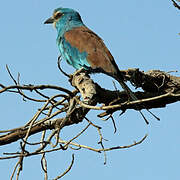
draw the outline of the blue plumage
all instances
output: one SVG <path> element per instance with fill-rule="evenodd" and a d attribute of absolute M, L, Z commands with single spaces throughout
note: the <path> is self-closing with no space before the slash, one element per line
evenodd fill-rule
<path fill-rule="evenodd" d="M 57 44 L 62 57 L 66 60 L 68 64 L 72 65 L 74 68 L 78 70 L 79 69 L 83 67 L 88 70 L 88 66 L 89 68 L 90 66 L 86 59 L 87 57 L 87 52 L 84 52 L 86 51 L 80 53 L 78 49 L 77 48 L 72 46 L 64 37 L 60 37 L 62 38 L 57 38 Z"/>
<path fill-rule="evenodd" d="M 113 57 L 109 51 L 100 37 L 85 26 L 78 12 L 72 9 L 66 8 L 59 8 L 55 9 L 52 17 L 45 21 L 45 24 L 52 23 L 57 30 L 57 44 L 62 57 L 66 60 L 68 64 L 72 65 L 75 69 L 79 69 L 83 67 L 86 70 L 90 72 L 101 72 L 106 74 L 114 78 L 119 82 L 122 87 L 130 96 L 134 100 L 138 100 L 134 94 L 124 82 L 124 79 Z"/>

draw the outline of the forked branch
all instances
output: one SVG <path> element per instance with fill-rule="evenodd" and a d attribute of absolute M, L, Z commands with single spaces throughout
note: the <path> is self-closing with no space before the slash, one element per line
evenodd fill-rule
<path fill-rule="evenodd" d="M 60 150 L 65 150 L 69 148 L 76 150 L 83 148 L 100 153 L 103 152 L 105 158 L 104 163 L 106 163 L 106 151 L 128 148 L 135 146 L 141 143 L 146 139 L 147 135 L 146 135 L 139 141 L 129 145 L 105 148 L 103 142 L 102 129 L 97 125 L 96 125 L 86 117 L 88 112 L 92 110 L 101 110 L 105 111 L 97 116 L 101 118 L 108 116 L 106 119 L 112 119 L 115 130 L 116 131 L 115 119 L 113 117 L 113 113 L 120 111 L 124 112 L 128 109 L 133 109 L 137 110 L 164 107 L 168 104 L 179 101 L 180 97 L 180 78 L 158 70 L 152 70 L 145 73 L 136 69 L 130 69 L 122 71 L 122 73 L 127 81 L 130 81 L 136 88 L 140 88 L 144 91 L 138 91 L 134 94 L 140 99 L 136 101 L 129 101 L 128 95 L 123 91 L 118 91 L 117 88 L 113 91 L 108 90 L 101 87 L 90 78 L 90 76 L 81 70 L 70 76 L 72 85 L 74 88 L 73 92 L 63 87 L 52 85 L 21 85 L 19 74 L 17 81 L 12 75 L 8 67 L 7 68 L 8 72 L 14 84 L 8 86 L 1 84 L 0 94 L 8 92 L 18 94 L 23 97 L 24 100 L 28 100 L 37 103 L 43 103 L 42 107 L 37 110 L 33 117 L 22 126 L 7 130 L 1 130 L 0 143 L 1 146 L 15 142 L 20 140 L 20 147 L 21 151 L 6 153 L 4 153 L 5 157 L 0 157 L 0 159 L 5 159 L 20 158 L 14 168 L 11 179 L 16 175 L 16 179 L 18 179 L 20 173 L 23 169 L 23 158 L 36 155 L 42 155 L 41 163 L 45 178 L 46 180 L 48 178 L 47 169 L 47 162 L 45 156 L 48 153 Z M 90 126 L 94 126 L 97 131 L 100 139 L 98 143 L 99 148 L 92 147 L 74 142 L 78 137 L 83 135 Z M 61 130 L 66 126 L 74 125 L 83 121 L 85 119 L 88 121 L 88 125 L 75 136 L 68 140 L 61 140 Z M 28 142 L 29 137 L 38 133 L 42 133 L 41 139 L 36 142 Z M 59 178 L 66 174 L 71 168 L 74 161 L 74 155 L 72 162 L 68 169 L 61 175 L 56 178 Z M 27 144 L 30 146 L 34 146 L 37 148 L 33 152 L 29 152 Z M 44 90 L 54 91 L 54 95 L 50 95 L 44 92 Z M 32 96 L 27 95 L 26 91 L 31 92 Z M 55 144 L 51 143 L 55 138 Z M 47 136 L 46 130 L 50 132 Z"/>

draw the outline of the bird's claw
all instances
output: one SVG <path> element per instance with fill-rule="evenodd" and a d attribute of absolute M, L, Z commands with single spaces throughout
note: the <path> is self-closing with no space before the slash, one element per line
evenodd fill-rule
<path fill-rule="evenodd" d="M 86 71 L 83 67 L 73 73 L 73 76 L 77 75 L 81 73 L 86 73 Z"/>

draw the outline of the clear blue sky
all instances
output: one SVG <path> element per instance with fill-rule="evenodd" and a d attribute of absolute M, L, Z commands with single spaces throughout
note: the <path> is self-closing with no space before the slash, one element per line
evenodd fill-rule
<path fill-rule="evenodd" d="M 145 71 L 153 69 L 158 69 L 166 71 L 179 70 L 180 66 L 179 53 L 180 36 L 178 34 L 180 31 L 180 12 L 173 6 L 171 1 L 155 0 L 114 1 L 94 0 L 87 1 L 81 0 L 56 0 L 52 1 L 36 0 L 26 1 L 22 0 L 14 1 L 7 0 L 1 2 L 0 11 L 1 22 L 0 35 L 0 83 L 8 84 L 12 84 L 4 66 L 8 64 L 14 74 L 21 73 L 21 82 L 24 84 L 53 84 L 71 88 L 65 77 L 58 72 L 57 63 L 58 50 L 55 43 L 56 35 L 56 31 L 50 26 L 42 24 L 52 13 L 54 8 L 61 7 L 68 7 L 73 8 L 79 11 L 85 24 L 94 31 L 101 36 L 112 53 L 120 69 L 135 68 L 137 67 Z M 90 112 L 88 118 L 103 128 L 104 137 L 110 141 L 105 142 L 105 147 L 130 144 L 135 140 L 137 141 L 147 133 L 149 134 L 147 140 L 142 144 L 130 149 L 113 151 L 107 153 L 107 165 L 103 166 L 103 155 L 86 150 L 75 151 L 75 163 L 70 173 L 65 176 L 63 180 L 78 179 L 101 179 L 108 180 L 111 178 L 127 180 L 150 180 L 155 179 L 172 180 L 179 180 L 180 176 L 179 166 L 180 158 L 179 154 L 180 150 L 180 142 L 179 144 L 180 130 L 179 103 L 175 103 L 164 108 L 152 110 L 162 120 L 159 122 L 145 113 L 150 122 L 149 126 L 146 125 L 138 113 L 134 111 L 128 111 L 120 118 L 117 112 L 115 118 L 118 131 L 114 136 L 112 124 L 109 120 L 105 122 L 100 120 Z M 20 97 L 9 94 L 0 95 L 1 123 L 1 128 L 4 129 L 16 127 L 25 124 L 33 115 L 33 114 L 41 105 L 28 102 L 24 102 Z M 52 153 L 47 156 L 48 162 L 49 179 L 56 177 L 59 173 L 63 172 L 70 162 L 71 158 L 72 150 L 55 153 Z M 40 157 L 32 157 L 26 159 L 24 163 L 24 169 L 20 179 L 44 179 L 40 165 Z M 16 161 L 12 160 L 0 161 L 1 179 L 5 180 L 9 178 Z M 86 145 L 90 144 L 97 147 L 96 143 L 98 140 L 97 132 L 91 127 L 86 135 L 77 140 L 78 142 Z M 86 122 L 63 129 L 63 136 L 65 139 L 72 136 L 77 133 L 79 129 L 85 127 Z M 109 77 L 99 74 L 92 77 L 104 87 L 113 87 L 112 81 Z M 4 152 L 11 152 L 18 151 L 16 142 L 14 145 L 8 145 L 0 148 L 0 156 Z M 69 72 L 73 72 L 73 69 L 64 63 L 64 68 Z M 180 76 L 179 72 L 174 75 Z M 107 81 L 102 81 L 105 77 Z"/>

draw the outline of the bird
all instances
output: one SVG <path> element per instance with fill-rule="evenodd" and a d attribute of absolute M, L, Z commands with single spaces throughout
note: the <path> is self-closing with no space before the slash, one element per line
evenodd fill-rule
<path fill-rule="evenodd" d="M 61 7 L 54 10 L 53 15 L 44 22 L 44 24 L 53 24 L 57 31 L 57 37 L 56 42 L 62 58 L 66 60 L 69 65 L 73 66 L 77 70 L 82 68 L 89 73 L 103 73 L 114 78 L 114 79 L 118 81 L 121 86 L 131 99 L 131 100 L 136 101 L 138 99 L 128 86 L 126 85 L 124 77 L 120 71 L 116 63 L 114 58 L 110 52 L 101 38 L 84 24 L 80 15 L 76 10 L 69 8 L 63 8 Z"/>

